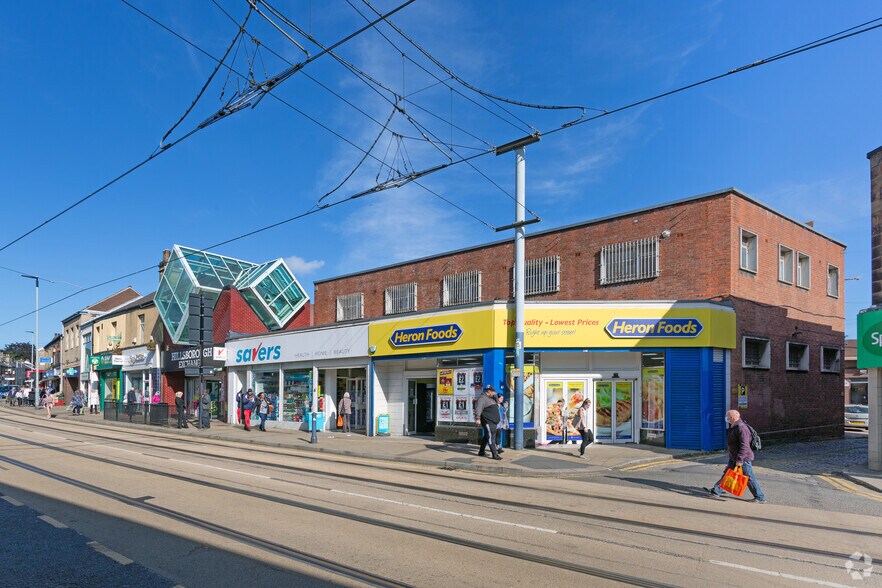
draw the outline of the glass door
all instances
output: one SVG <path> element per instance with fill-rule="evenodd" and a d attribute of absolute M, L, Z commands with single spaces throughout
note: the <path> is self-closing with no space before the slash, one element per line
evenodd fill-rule
<path fill-rule="evenodd" d="M 619 442 L 633 442 L 634 438 L 633 402 L 634 380 L 600 380 L 595 383 L 595 437 L 596 441 Z"/>
<path fill-rule="evenodd" d="M 361 430 L 366 428 L 367 399 L 365 389 L 365 378 L 351 378 L 347 380 L 347 390 L 350 394 L 350 398 L 352 402 L 351 428 Z"/>
<path fill-rule="evenodd" d="M 580 436 L 578 432 L 572 425 L 572 420 L 582 403 L 586 398 L 590 399 L 590 380 L 580 379 L 550 378 L 543 381 L 546 408 L 545 429 L 545 437 L 547 441 L 563 441 L 565 432 L 568 441 L 578 440 Z M 593 423 L 588 423 L 589 428 L 593 428 Z M 563 405 L 559 402 L 563 400 Z"/>

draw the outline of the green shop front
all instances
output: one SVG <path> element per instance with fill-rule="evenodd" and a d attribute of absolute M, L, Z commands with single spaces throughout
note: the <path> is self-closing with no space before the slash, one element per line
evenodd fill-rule
<path fill-rule="evenodd" d="M 121 372 L 124 362 L 124 356 L 120 354 L 115 354 L 108 352 L 90 356 L 90 363 L 91 371 L 96 374 L 99 396 L 100 410 L 103 411 L 105 400 L 114 401 L 121 401 L 121 389 L 120 384 Z"/>

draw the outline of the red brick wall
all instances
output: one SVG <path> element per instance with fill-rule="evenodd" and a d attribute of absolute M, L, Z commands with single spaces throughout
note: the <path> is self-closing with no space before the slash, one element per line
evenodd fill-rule
<path fill-rule="evenodd" d="M 260 320 L 237 290 L 229 288 L 222 291 L 215 306 L 213 326 L 214 326 L 213 339 L 216 344 L 221 345 L 225 342 L 230 331 L 242 333 L 257 334 L 269 332 L 264 323 Z M 287 330 L 311 326 L 312 322 L 312 312 L 311 303 L 307 302 L 289 321 L 283 329 Z"/>

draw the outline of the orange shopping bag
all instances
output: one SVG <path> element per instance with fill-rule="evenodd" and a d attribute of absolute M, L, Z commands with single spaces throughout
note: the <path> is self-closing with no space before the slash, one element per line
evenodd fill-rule
<path fill-rule="evenodd" d="M 728 468 L 720 485 L 720 487 L 724 490 L 732 494 L 737 497 L 741 497 L 746 489 L 749 480 L 748 476 L 744 475 L 741 466 L 736 466 L 734 469 Z"/>
<path fill-rule="evenodd" d="M 341 428 L 343 425 L 343 421 L 342 416 L 338 416 L 336 426 L 338 427 L 336 428 Z"/>

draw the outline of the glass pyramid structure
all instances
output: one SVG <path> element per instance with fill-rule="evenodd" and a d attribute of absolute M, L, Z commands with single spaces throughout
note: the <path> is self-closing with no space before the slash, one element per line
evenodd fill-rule
<path fill-rule="evenodd" d="M 308 300 L 308 296 L 282 259 L 261 264 L 257 264 L 181 246 L 175 244 L 170 260 L 166 266 L 155 296 L 155 301 L 160 315 L 175 344 L 187 344 L 189 339 L 188 308 L 190 294 L 200 294 L 216 301 L 224 287 L 232 286 L 237 289 L 255 313 L 269 330 L 281 329 Z"/>

